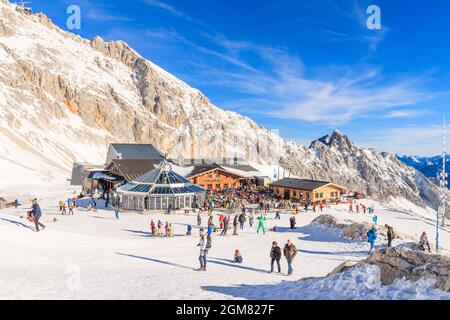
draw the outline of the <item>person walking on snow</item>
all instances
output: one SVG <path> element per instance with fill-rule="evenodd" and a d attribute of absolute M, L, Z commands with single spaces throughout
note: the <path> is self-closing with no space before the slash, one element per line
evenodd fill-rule
<path fill-rule="evenodd" d="M 387 229 L 387 233 L 388 243 L 387 245 L 389 249 L 392 245 L 392 241 L 394 238 L 395 237 L 393 227 L 392 227 L 387 224 L 385 226 Z"/>
<path fill-rule="evenodd" d="M 244 225 L 246 221 L 246 218 L 245 213 L 241 213 L 239 216 L 240 229 L 243 230 L 244 230 Z"/>
<path fill-rule="evenodd" d="M 37 202 L 37 198 L 35 198 L 32 203 L 32 208 L 31 210 L 34 216 L 34 221 L 36 229 L 36 232 L 39 232 L 39 226 L 41 226 L 43 231 L 46 227 L 46 226 L 39 222 L 40 219 L 42 215 L 42 212 L 40 207 L 38 203 Z"/>
<path fill-rule="evenodd" d="M 278 269 L 278 273 L 281 273 L 280 258 L 281 260 L 281 250 L 276 241 L 275 240 L 272 244 L 270 255 L 271 261 L 271 271 L 270 271 L 272 274 L 274 267 L 274 262 L 276 261 Z"/>
<path fill-rule="evenodd" d="M 229 219 L 228 217 L 224 217 L 223 223 L 223 227 L 222 231 L 220 235 L 223 236 L 225 236 L 228 230 L 229 226 Z"/>
<path fill-rule="evenodd" d="M 250 212 L 249 219 L 249 224 L 251 228 L 252 228 L 254 220 L 254 217 L 252 212 Z"/>
<path fill-rule="evenodd" d="M 196 245 L 200 247 L 200 252 L 199 256 L 200 268 L 196 270 L 198 271 L 206 271 L 206 258 L 208 250 L 207 245 L 207 237 L 204 233 L 204 229 L 202 227 L 199 232 L 200 234 L 200 240 L 198 245 Z"/>
<path fill-rule="evenodd" d="M 323 202 L 320 202 L 319 208 L 320 206 L 320 211 L 323 212 L 323 206 L 324 206 Z"/>
<path fill-rule="evenodd" d="M 372 219 L 373 222 L 376 226 L 377 224 L 377 220 L 378 218 L 376 214 L 375 214 Z"/>
<path fill-rule="evenodd" d="M 377 233 L 375 225 L 367 232 L 368 241 L 370 244 L 370 249 L 368 254 L 370 255 L 373 251 L 375 248 L 375 242 L 377 238 Z"/>
<path fill-rule="evenodd" d="M 238 235 L 238 218 L 239 218 L 237 214 L 236 214 L 233 220 L 233 229 L 234 227 L 233 235 Z"/>
<path fill-rule="evenodd" d="M 200 213 L 200 211 L 197 216 L 197 222 L 198 226 L 201 226 L 202 221 Z"/>
<path fill-rule="evenodd" d="M 293 271 L 292 265 L 293 261 L 297 254 L 297 249 L 295 245 L 289 240 L 288 240 L 284 248 L 283 252 L 288 264 L 288 271 L 287 276 L 292 275 Z"/>
<path fill-rule="evenodd" d="M 74 207 L 74 203 L 72 202 L 70 203 L 69 203 L 68 207 L 69 211 L 68 212 L 69 215 L 74 215 L 73 209 Z"/>
<path fill-rule="evenodd" d="M 258 220 L 257 234 L 259 234 L 259 230 L 262 229 L 264 235 L 265 233 L 265 226 L 266 216 L 265 218 L 261 212 L 261 215 L 257 218 Z"/>
<path fill-rule="evenodd" d="M 119 206 L 116 206 L 115 209 L 115 216 L 116 220 L 119 220 Z"/>
<path fill-rule="evenodd" d="M 276 211 L 275 220 L 278 220 L 276 219 L 281 220 L 280 212 L 278 211 Z"/>

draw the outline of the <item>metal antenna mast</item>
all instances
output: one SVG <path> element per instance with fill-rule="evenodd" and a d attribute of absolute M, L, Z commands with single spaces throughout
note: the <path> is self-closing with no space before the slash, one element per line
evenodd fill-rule
<path fill-rule="evenodd" d="M 440 212 L 442 209 L 442 219 L 441 223 L 442 227 L 445 227 L 446 205 L 446 199 L 448 184 L 448 180 L 447 182 L 448 175 L 446 171 L 447 156 L 446 147 L 446 116 L 444 116 L 443 137 L 442 165 L 442 168 L 438 176 L 439 180 L 440 191 L 440 201 L 441 199 L 440 207 L 437 211 L 436 230 L 436 251 L 440 250 L 439 249 L 439 234 Z"/>
<path fill-rule="evenodd" d="M 18 8 L 17 6 L 19 12 L 21 12 L 21 14 L 27 13 L 26 12 L 27 10 L 30 11 L 30 8 L 25 7 L 26 4 L 31 4 L 31 2 L 23 1 L 21 1 L 17 3 Z"/>

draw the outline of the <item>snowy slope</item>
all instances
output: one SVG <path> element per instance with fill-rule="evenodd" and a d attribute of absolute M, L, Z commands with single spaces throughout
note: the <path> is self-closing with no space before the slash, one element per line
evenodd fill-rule
<path fill-rule="evenodd" d="M 315 141 L 310 147 L 282 139 L 248 118 L 233 112 L 226 112 L 215 106 L 201 93 L 142 57 L 122 41 L 104 43 L 98 36 L 90 41 L 61 30 L 42 14 L 20 16 L 6 0 L 0 0 L 0 148 L 0 166 L 9 170 L 0 170 L 0 194 L 9 195 L 12 191 L 31 194 L 30 186 L 47 186 L 49 181 L 60 182 L 62 177 L 68 177 L 73 161 L 103 163 L 108 143 L 113 142 L 152 143 L 171 157 L 185 156 L 191 158 L 240 157 L 261 169 L 272 178 L 279 162 L 295 176 L 306 178 L 327 179 L 387 202 L 393 197 L 403 197 L 421 206 L 437 206 L 436 191 L 430 181 L 421 174 L 403 164 L 390 155 L 360 148 L 350 142 L 346 136 L 337 131 L 327 138 Z"/>
<path fill-rule="evenodd" d="M 237 236 L 213 237 L 213 246 L 209 253 L 208 272 L 199 272 L 192 270 L 198 267 L 198 230 L 194 225 L 193 236 L 185 236 L 186 224 L 196 225 L 196 215 L 149 215 L 123 214 L 117 222 L 112 211 L 87 212 L 83 209 L 77 209 L 74 216 L 61 216 L 57 211 L 58 200 L 67 198 L 72 190 L 68 186 L 57 193 L 40 199 L 44 215 L 42 221 L 48 226 L 42 233 L 30 231 L 31 224 L 20 218 L 28 208 L 0 210 L 0 241 L 2 245 L 2 260 L 0 264 L 0 299 L 232 299 L 449 299 L 449 294 L 433 289 L 430 282 L 411 283 L 399 281 L 388 287 L 381 286 L 377 278 L 377 271 L 372 269 L 356 271 L 322 279 L 304 279 L 311 277 L 324 277 L 343 261 L 361 261 L 367 256 L 368 244 L 364 241 L 351 241 L 330 230 L 310 226 L 310 222 L 319 214 L 302 213 L 297 216 L 297 230 L 288 229 L 290 214 L 282 214 L 282 221 L 274 220 L 274 211 L 268 214 L 267 227 L 279 226 L 279 232 L 269 232 L 265 235 L 256 235 L 256 227 L 247 227 Z M 379 224 L 388 223 L 400 232 L 407 234 L 417 239 L 423 230 L 427 230 L 430 242 L 434 241 L 432 224 L 420 217 L 384 208 L 381 204 L 375 203 Z M 294 274 L 290 277 L 285 277 L 286 261 L 282 260 L 282 274 L 269 274 L 270 261 L 269 256 L 271 241 L 277 241 L 282 247 L 288 239 L 292 239 L 300 251 L 294 263 Z M 173 224 L 176 236 L 172 238 L 154 238 L 149 235 L 150 219 L 167 221 Z M 333 215 L 341 219 L 370 222 L 371 215 L 345 213 L 346 205 L 324 209 L 324 213 Z M 242 266 L 229 263 L 236 248 L 240 249 L 244 258 Z M 441 231 L 441 244 L 450 248 L 450 230 L 446 229 Z M 380 238 L 376 245 L 378 249 L 385 240 Z M 218 211 L 213 221 L 218 224 Z M 203 225 L 208 220 L 204 214 Z"/>

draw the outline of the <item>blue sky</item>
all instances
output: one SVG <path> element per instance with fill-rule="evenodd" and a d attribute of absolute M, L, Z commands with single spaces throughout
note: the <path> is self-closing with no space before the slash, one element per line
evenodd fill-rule
<path fill-rule="evenodd" d="M 448 110 L 450 93 L 450 0 L 419 1 L 403 0 L 369 1 L 359 0 L 230 0 L 226 1 L 206 0 L 129 0 L 92 1 L 80 0 L 35 0 L 32 5 L 35 11 L 41 11 L 66 30 L 66 8 L 73 3 L 81 7 L 82 29 L 73 31 L 88 39 L 98 35 L 107 40 L 123 40 L 145 57 L 203 92 L 219 107 L 241 113 L 270 129 L 278 129 L 283 137 L 306 144 L 336 128 L 348 134 L 352 140 L 364 146 L 399 154 L 432 155 L 441 153 L 441 125 L 444 113 Z M 366 25 L 368 5 L 377 4 L 381 9 L 381 30 L 369 30 Z"/>

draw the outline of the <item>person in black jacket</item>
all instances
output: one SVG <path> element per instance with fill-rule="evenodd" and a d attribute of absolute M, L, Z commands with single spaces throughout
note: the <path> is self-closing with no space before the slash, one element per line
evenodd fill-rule
<path fill-rule="evenodd" d="M 42 213 L 39 204 L 37 203 L 37 199 L 35 198 L 32 203 L 32 211 L 34 216 L 34 220 L 36 229 L 36 233 L 40 231 L 39 226 L 43 227 L 42 228 L 42 230 L 45 229 L 45 225 L 39 222 L 40 217 L 41 219 Z"/>
<path fill-rule="evenodd" d="M 280 258 L 281 260 L 281 250 L 276 241 L 275 240 L 272 244 L 270 255 L 271 259 L 271 271 L 270 271 L 272 274 L 274 267 L 274 262 L 276 261 L 278 269 L 278 273 L 281 273 Z"/>

